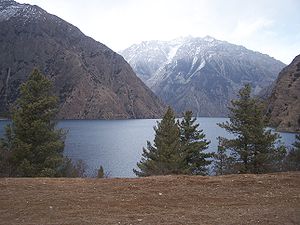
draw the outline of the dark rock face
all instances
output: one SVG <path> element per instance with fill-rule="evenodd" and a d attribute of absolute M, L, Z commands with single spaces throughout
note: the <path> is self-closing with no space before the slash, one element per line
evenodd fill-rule
<path fill-rule="evenodd" d="M 156 41 L 143 42 L 138 45 L 134 45 L 121 52 L 124 57 L 131 65 L 139 77 L 159 96 L 167 103 L 173 106 L 178 113 L 187 110 L 192 110 L 199 116 L 227 116 L 228 111 L 227 107 L 230 103 L 231 99 L 236 97 L 237 92 L 246 82 L 252 85 L 255 95 L 268 86 L 275 80 L 279 72 L 285 65 L 281 62 L 263 54 L 249 50 L 241 46 L 234 45 L 226 42 L 217 40 L 211 37 L 199 38 L 187 37 L 168 42 Z"/>
<path fill-rule="evenodd" d="M 284 68 L 280 73 L 271 94 L 271 96 L 268 100 L 267 110 L 270 117 L 270 122 L 271 126 L 276 127 L 280 131 L 296 132 L 300 132 L 300 55 L 297 55 L 291 64 Z"/>
<path fill-rule="evenodd" d="M 83 34 L 79 29 L 57 17 L 50 14 L 38 7 L 25 4 L 20 4 L 10 0 L 0 0 L 0 112 L 2 113 L 8 110 L 10 104 L 14 102 L 19 93 L 18 88 L 21 83 L 25 81 L 34 67 L 38 68 L 54 82 L 55 93 L 60 97 L 60 108 L 59 117 L 67 119 L 130 118 L 157 118 L 163 114 L 164 107 L 160 100 L 143 83 L 135 74 L 128 63 L 119 55 L 104 45 Z"/>

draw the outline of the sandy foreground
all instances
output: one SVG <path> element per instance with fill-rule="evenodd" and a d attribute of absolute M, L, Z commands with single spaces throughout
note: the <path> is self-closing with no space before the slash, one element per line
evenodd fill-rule
<path fill-rule="evenodd" d="M 280 225 L 295 224 L 300 224 L 300 172 L 283 173 L 258 175 L 231 175 L 215 177 L 189 176 L 162 176 L 145 178 L 123 179 L 86 179 L 16 178 L 0 178 L 0 224 L 42 224 L 68 224 L 72 225 L 103 224 L 138 224 L 166 224 L 170 225 L 183 224 L 276 224 Z"/>

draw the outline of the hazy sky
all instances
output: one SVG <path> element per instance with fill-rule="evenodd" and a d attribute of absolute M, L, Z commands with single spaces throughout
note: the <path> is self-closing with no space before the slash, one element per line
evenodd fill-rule
<path fill-rule="evenodd" d="M 147 40 L 170 40 L 178 37 L 191 35 L 197 37 L 201 37 L 209 35 L 221 40 L 225 40 L 232 43 L 243 45 L 248 48 L 254 50 L 267 54 L 288 64 L 296 55 L 300 54 L 300 0 L 84 0 L 17 0 L 18 2 L 38 5 L 47 11 L 60 17 L 76 26 L 87 35 L 105 44 L 116 52 L 136 43 Z"/>

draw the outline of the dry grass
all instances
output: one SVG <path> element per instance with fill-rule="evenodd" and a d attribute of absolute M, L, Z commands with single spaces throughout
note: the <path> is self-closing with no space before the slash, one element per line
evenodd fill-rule
<path fill-rule="evenodd" d="M 300 172 L 284 173 L 260 175 L 232 175 L 216 177 L 186 176 L 172 176 L 129 179 L 53 179 L 37 178 L 33 179 L 21 178 L 0 179 L 0 224 L 68 224 L 72 225 L 101 224 L 205 224 L 300 224 Z"/>

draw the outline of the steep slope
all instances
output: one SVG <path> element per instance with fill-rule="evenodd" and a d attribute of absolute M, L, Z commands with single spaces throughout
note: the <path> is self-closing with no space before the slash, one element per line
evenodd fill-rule
<path fill-rule="evenodd" d="M 295 57 L 295 58 L 290 65 L 289 65 L 282 70 L 279 75 L 274 88 L 272 92 L 271 96 L 268 101 L 268 113 L 270 116 L 270 122 L 272 126 L 277 127 L 278 131 L 300 132 L 300 55 Z"/>
<path fill-rule="evenodd" d="M 152 92 L 135 74 L 128 63 L 119 55 L 104 45 L 83 34 L 78 28 L 47 12 L 37 6 L 17 3 L 11 0 L 0 0 L 0 113 L 5 112 L 18 96 L 18 88 L 21 83 L 26 80 L 33 68 L 37 67 L 54 82 L 55 91 L 60 99 L 60 108 L 59 117 L 70 119 L 125 118 L 151 118 L 161 116 L 165 108 L 160 101 Z"/>
<path fill-rule="evenodd" d="M 263 89 L 271 84 L 275 79 L 280 70 L 284 67 L 283 63 L 268 56 L 260 53 L 249 50 L 244 47 L 217 40 L 208 36 L 203 38 L 184 37 L 167 42 L 159 41 L 155 41 L 143 42 L 138 45 L 134 45 L 121 52 L 124 57 L 131 65 L 139 77 L 159 96 L 167 103 L 173 106 L 177 112 L 181 112 L 185 110 L 193 110 L 199 116 L 227 116 L 227 107 L 231 99 L 235 97 L 237 92 L 245 83 L 249 83 L 253 86 L 254 94 L 257 94 Z"/>

